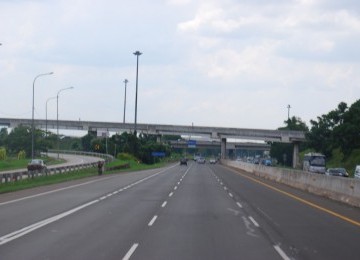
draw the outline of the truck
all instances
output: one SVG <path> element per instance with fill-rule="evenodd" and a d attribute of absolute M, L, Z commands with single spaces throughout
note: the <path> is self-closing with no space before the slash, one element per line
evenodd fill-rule
<path fill-rule="evenodd" d="M 303 164 L 303 171 L 311 172 L 314 173 L 325 174 L 326 168 L 326 156 L 320 153 L 308 153 L 304 155 Z"/>

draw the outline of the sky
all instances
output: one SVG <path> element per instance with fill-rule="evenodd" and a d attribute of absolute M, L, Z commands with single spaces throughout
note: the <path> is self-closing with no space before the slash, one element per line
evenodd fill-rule
<path fill-rule="evenodd" d="M 310 127 L 310 121 L 336 108 L 341 101 L 350 105 L 360 98 L 360 1 L 353 0 L 150 0 L 0 0 L 0 94 L 0 118 L 32 118 L 32 95 L 34 79 L 39 74 L 50 72 L 55 74 L 38 77 L 35 81 L 35 118 L 46 119 L 46 105 L 48 119 L 57 119 L 56 96 L 61 89 L 75 87 L 59 92 L 59 120 L 69 120 L 123 122 L 125 87 L 124 80 L 128 79 L 125 122 L 134 123 L 137 57 L 133 53 L 137 51 L 143 52 L 139 58 L 137 123 L 185 125 L 265 129 L 276 129 L 283 126 L 288 114 L 298 117 Z"/>

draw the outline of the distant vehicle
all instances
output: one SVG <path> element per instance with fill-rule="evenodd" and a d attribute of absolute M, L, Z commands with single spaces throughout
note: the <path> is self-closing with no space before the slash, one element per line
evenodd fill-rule
<path fill-rule="evenodd" d="M 30 162 L 27 166 L 27 170 L 30 172 L 36 172 L 43 173 L 47 173 L 47 167 L 43 160 L 39 159 L 34 159 L 30 161 Z"/>
<path fill-rule="evenodd" d="M 346 170 L 345 168 L 330 168 L 326 170 L 325 174 L 329 176 L 334 176 L 349 177 L 349 175 Z"/>
<path fill-rule="evenodd" d="M 201 159 L 201 154 L 199 153 L 195 153 L 193 159 L 195 161 L 197 161 L 200 157 Z"/>
<path fill-rule="evenodd" d="M 304 155 L 303 166 L 303 170 L 306 171 L 310 172 L 315 173 L 325 174 L 326 168 L 325 155 L 318 153 L 308 153 Z"/>
<path fill-rule="evenodd" d="M 355 169 L 354 178 L 360 178 L 360 165 L 357 165 Z"/>
<path fill-rule="evenodd" d="M 262 164 L 266 166 L 272 166 L 272 161 L 269 159 L 264 159 L 263 161 L 262 159 Z"/>
<path fill-rule="evenodd" d="M 201 164 L 205 164 L 206 161 L 204 157 L 201 157 L 197 159 L 197 163 Z"/>
<path fill-rule="evenodd" d="M 209 163 L 211 164 L 215 164 L 216 163 L 216 159 L 214 158 L 210 158 Z"/>
<path fill-rule="evenodd" d="M 187 159 L 185 158 L 181 158 L 180 161 L 180 165 L 187 165 Z"/>

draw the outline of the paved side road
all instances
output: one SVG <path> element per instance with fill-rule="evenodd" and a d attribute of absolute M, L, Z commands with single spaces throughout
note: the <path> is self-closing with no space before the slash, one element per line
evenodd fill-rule
<path fill-rule="evenodd" d="M 0 202 L 0 259 L 340 259 L 357 259 L 360 254 L 360 228 L 355 224 L 360 222 L 360 211 L 319 198 L 301 193 L 276 184 L 266 183 L 218 165 L 201 165 L 193 163 L 188 166 L 175 165 L 166 168 L 98 177 L 85 182 L 16 200 Z M 341 210 L 341 214 L 354 221 L 352 223 L 329 213 Z M 317 208 L 305 203 L 310 200 Z M 301 197 L 303 202 L 294 198 Z"/>

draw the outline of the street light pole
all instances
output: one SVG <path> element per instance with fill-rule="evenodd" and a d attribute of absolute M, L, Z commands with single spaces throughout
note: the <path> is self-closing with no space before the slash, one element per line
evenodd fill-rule
<path fill-rule="evenodd" d="M 123 122 L 125 125 L 125 118 L 126 104 L 126 93 L 128 80 L 126 78 L 124 81 L 125 85 L 125 89 L 124 102 L 124 109 Z"/>
<path fill-rule="evenodd" d="M 134 133 L 136 136 L 137 128 L 137 104 L 138 88 L 138 71 L 139 57 L 142 53 L 139 51 L 135 51 L 137 52 L 132 53 L 137 56 L 137 60 L 136 77 L 136 89 L 135 106 L 135 120 L 134 129 Z"/>
<path fill-rule="evenodd" d="M 289 105 L 287 106 L 288 110 L 288 122 L 290 118 L 290 115 L 289 117 L 290 113 L 289 115 L 290 111 L 291 106 Z"/>
<path fill-rule="evenodd" d="M 59 90 L 56 97 L 57 99 L 57 152 L 58 150 L 57 155 L 58 160 L 59 158 L 59 119 L 58 106 L 59 94 L 63 91 L 75 88 L 72 85 L 71 87 L 65 88 Z"/>
<path fill-rule="evenodd" d="M 34 91 L 35 87 L 35 83 L 36 79 L 42 76 L 51 75 L 54 73 L 52 72 L 48 72 L 50 73 L 45 73 L 37 75 L 34 79 L 33 84 L 32 102 L 32 128 L 31 126 L 32 130 L 32 139 L 31 144 L 32 142 L 31 151 L 31 156 L 33 160 L 34 158 L 34 108 L 35 110 L 34 103 L 34 96 L 35 92 Z"/>
<path fill-rule="evenodd" d="M 46 130 L 45 134 L 47 138 L 47 131 L 48 133 L 47 128 L 47 117 L 48 119 L 47 114 L 47 106 L 49 101 L 58 97 L 51 97 L 47 99 L 46 104 Z"/>

